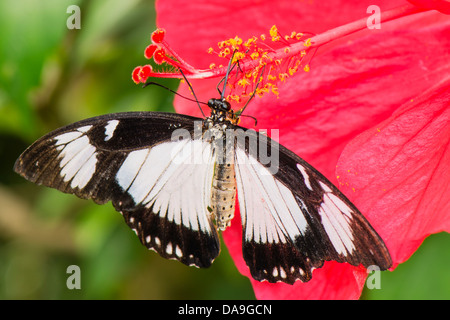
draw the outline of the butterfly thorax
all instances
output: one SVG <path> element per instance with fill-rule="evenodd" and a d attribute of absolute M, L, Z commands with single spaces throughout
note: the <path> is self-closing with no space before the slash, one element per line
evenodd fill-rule
<path fill-rule="evenodd" d="M 211 190 L 210 205 L 208 209 L 216 220 L 217 228 L 223 231 L 229 226 L 234 216 L 235 206 L 236 186 L 234 162 L 235 145 L 234 132 L 234 126 L 237 122 L 237 118 L 227 101 L 219 99 L 211 99 L 208 103 L 211 109 L 211 116 L 204 120 L 203 137 L 212 143 L 214 162 L 214 171 Z"/>

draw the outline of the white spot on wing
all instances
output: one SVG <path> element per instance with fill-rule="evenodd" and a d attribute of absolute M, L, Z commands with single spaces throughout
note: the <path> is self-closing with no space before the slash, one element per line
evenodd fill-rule
<path fill-rule="evenodd" d="M 213 172 L 213 167 L 211 145 L 200 140 L 185 139 L 181 141 L 171 142 L 165 142 L 148 149 L 131 151 L 116 174 L 116 180 L 120 187 L 132 197 L 135 203 L 144 205 L 148 208 L 152 207 L 153 213 L 178 225 L 182 225 L 193 230 L 201 230 L 207 233 L 217 232 L 211 229 L 209 214 L 207 210 Z M 204 159 L 209 159 L 205 165 Z"/>
<path fill-rule="evenodd" d="M 71 187 L 73 188 L 77 187 L 81 189 L 84 188 L 91 179 L 93 176 L 95 172 L 97 160 L 96 156 L 95 149 L 91 149 L 91 155 L 88 160 L 84 163 L 71 182 Z"/>
<path fill-rule="evenodd" d="M 285 271 L 281 266 L 280 269 L 280 277 L 284 279 L 288 276 L 287 275 Z"/>
<path fill-rule="evenodd" d="M 172 248 L 172 243 L 169 242 L 166 247 L 166 252 L 169 256 L 170 255 L 172 254 L 173 246 Z"/>
<path fill-rule="evenodd" d="M 97 160 L 96 155 L 96 148 L 91 145 L 88 137 L 79 132 L 82 129 L 87 131 L 92 126 L 85 126 L 75 131 L 62 134 L 54 138 L 56 141 L 55 145 L 60 152 L 58 157 L 60 160 L 59 165 L 61 169 L 60 174 L 63 178 L 64 182 L 69 182 L 71 179 L 70 188 L 84 188 L 88 183 L 95 172 Z"/>
<path fill-rule="evenodd" d="M 278 275 L 278 270 L 276 267 L 274 268 L 272 273 L 273 277 L 277 277 Z"/>
<path fill-rule="evenodd" d="M 84 126 L 77 129 L 79 132 L 85 133 L 89 131 L 92 127 L 92 125 L 86 125 L 88 126 Z"/>
<path fill-rule="evenodd" d="M 293 239 L 301 235 L 305 232 L 308 225 L 300 207 L 293 194 L 285 185 L 280 182 L 261 164 L 255 160 L 244 159 L 249 157 L 244 150 L 236 148 L 236 177 L 242 223 L 245 227 L 245 237 L 247 241 L 251 240 L 261 243 L 286 243 L 286 237 Z"/>
<path fill-rule="evenodd" d="M 68 132 L 60 135 L 54 138 L 56 141 L 55 145 L 59 146 L 60 145 L 64 145 L 78 138 L 82 135 L 82 133 L 75 131 L 71 132 Z"/>
<path fill-rule="evenodd" d="M 177 245 L 176 244 L 175 252 L 176 256 L 180 258 L 184 255 L 183 254 L 181 248 Z"/>
<path fill-rule="evenodd" d="M 128 190 L 131 184 L 137 175 L 149 152 L 149 149 L 144 149 L 140 150 L 134 151 L 129 154 L 125 160 L 117 173 L 116 177 L 117 183 L 121 186 L 123 190 Z"/>
<path fill-rule="evenodd" d="M 328 193 L 333 191 L 324 183 L 320 181 L 319 182 L 319 183 L 323 190 Z"/>
<path fill-rule="evenodd" d="M 353 241 L 354 239 L 351 227 L 351 214 L 352 210 L 344 203 L 332 193 L 326 192 L 323 197 L 323 201 L 318 211 L 322 219 L 322 223 L 329 238 L 337 252 L 344 255 L 351 254 L 355 247 Z"/>
<path fill-rule="evenodd" d="M 306 171 L 304 167 L 302 165 L 298 164 L 297 163 L 297 167 L 301 173 L 304 179 L 304 181 L 306 185 L 309 190 L 313 191 L 313 190 L 310 183 L 309 176 Z"/>
<path fill-rule="evenodd" d="M 113 136 L 114 132 L 116 128 L 119 123 L 119 121 L 117 120 L 110 120 L 106 126 L 105 127 L 105 139 L 103 140 L 107 141 L 110 140 Z"/>

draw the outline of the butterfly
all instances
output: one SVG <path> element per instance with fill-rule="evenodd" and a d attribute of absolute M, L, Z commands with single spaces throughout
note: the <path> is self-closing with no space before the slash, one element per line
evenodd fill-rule
<path fill-rule="evenodd" d="M 58 129 L 44 136 L 31 145 L 16 161 L 14 170 L 30 181 L 103 204 L 111 201 L 115 209 L 121 213 L 129 227 L 136 233 L 143 245 L 167 259 L 175 259 L 187 265 L 208 268 L 220 253 L 219 230 L 224 231 L 233 220 L 237 197 L 242 222 L 243 257 L 254 280 L 293 284 L 297 280 L 305 282 L 312 278 L 312 271 L 330 260 L 368 267 L 374 264 L 384 271 L 392 265 L 389 253 L 383 241 L 356 207 L 323 175 L 294 153 L 262 133 L 239 126 L 239 114 L 234 112 L 222 94 L 220 98 L 210 99 L 207 104 L 212 113 L 203 119 L 180 114 L 159 112 L 132 112 L 108 114 L 80 121 Z"/>

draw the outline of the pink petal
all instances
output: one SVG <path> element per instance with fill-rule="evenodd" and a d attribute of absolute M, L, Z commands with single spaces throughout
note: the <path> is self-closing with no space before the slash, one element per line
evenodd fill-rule
<path fill-rule="evenodd" d="M 445 14 L 450 14 L 450 2 L 445 0 L 407 0 L 410 2 L 420 7 L 430 9 L 434 9 L 439 11 Z"/>
<path fill-rule="evenodd" d="M 223 60 L 210 60 L 214 57 L 206 52 L 209 47 L 217 48 L 217 42 L 239 35 L 243 40 L 262 33 L 268 34 L 268 30 L 275 24 L 281 32 L 288 34 L 292 31 L 312 33 L 316 34 L 363 17 L 371 15 L 367 13 L 367 8 L 375 3 L 370 0 L 324 1 L 296 1 L 286 0 L 270 1 L 266 0 L 262 1 L 249 0 L 235 1 L 212 0 L 207 2 L 196 0 L 184 2 L 181 10 L 179 0 L 156 1 L 157 19 L 157 26 L 165 29 L 167 33 L 165 39 L 178 53 L 182 53 L 184 60 L 199 69 L 208 68 L 211 62 L 224 63 Z M 380 0 L 375 4 L 384 10 L 405 4 L 405 1 L 397 0 L 390 1 Z"/>
<path fill-rule="evenodd" d="M 355 204 L 365 215 L 386 243 L 391 253 L 394 263 L 402 263 L 412 254 L 429 234 L 444 231 L 450 231 L 450 107 L 450 78 L 448 74 L 441 82 L 407 102 L 388 119 L 357 137 L 345 148 L 339 161 L 337 171 L 344 190 Z M 347 191 L 354 188 L 355 192 Z"/>

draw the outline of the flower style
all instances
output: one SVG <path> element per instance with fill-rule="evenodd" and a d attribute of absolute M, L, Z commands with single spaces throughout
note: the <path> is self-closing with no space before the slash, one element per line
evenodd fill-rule
<path fill-rule="evenodd" d="M 208 5 L 198 0 L 181 5 L 175 0 L 163 0 L 156 3 L 158 30 L 152 36 L 152 42 L 145 51 L 146 57 L 170 67 L 164 71 L 154 71 L 150 65 L 136 68 L 132 76 L 135 83 L 142 83 L 152 76 L 180 78 L 180 69 L 191 84 L 199 100 L 204 101 L 217 96 L 216 85 L 225 74 L 227 63 L 231 57 L 240 62 L 231 75 L 227 98 L 236 106 L 242 105 L 257 86 L 259 98 L 253 99 L 244 112 L 258 118 L 258 128 L 279 128 L 279 141 L 310 163 L 336 184 L 359 209 L 386 243 L 396 266 L 409 258 L 428 234 L 450 230 L 450 169 L 450 21 L 450 5 L 445 1 L 377 1 L 381 10 L 381 29 L 371 29 L 365 24 L 370 15 L 366 11 L 373 1 L 294 2 L 287 0 L 274 2 L 245 0 L 239 2 L 209 1 Z M 358 299 L 367 275 L 365 268 L 329 261 L 313 272 L 313 279 L 306 283 L 297 282 L 293 285 L 261 283 L 252 279 L 242 256 L 242 232 L 238 211 L 231 226 L 223 234 L 224 240 L 240 272 L 250 278 L 258 299 Z M 176 96 L 175 107 L 178 112 L 197 116 L 201 114 L 197 104 Z M 182 82 L 178 93 L 190 95 L 189 87 Z M 243 126 L 252 127 L 254 123 L 242 118 Z"/>

